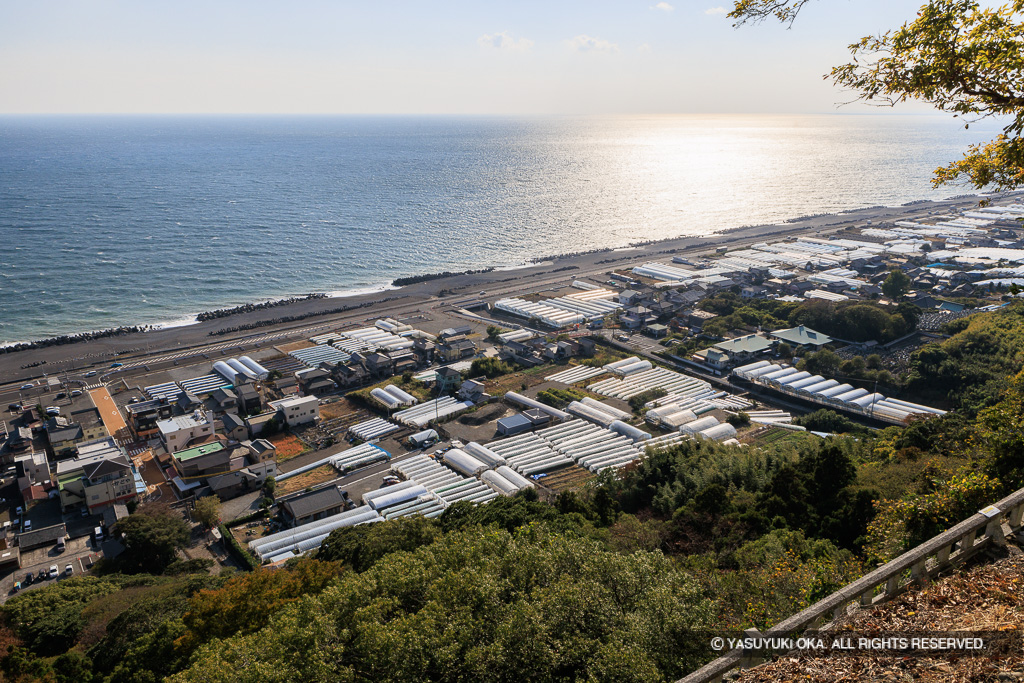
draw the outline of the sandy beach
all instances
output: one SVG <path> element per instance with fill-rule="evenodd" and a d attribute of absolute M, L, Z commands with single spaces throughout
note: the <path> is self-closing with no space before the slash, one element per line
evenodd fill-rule
<path fill-rule="evenodd" d="M 396 289 L 348 297 L 309 299 L 182 326 L 10 353 L 0 355 L 0 383 L 18 383 L 67 370 L 80 371 L 84 367 L 105 368 L 115 359 L 123 363 L 153 355 L 259 336 L 329 324 L 337 326 L 374 317 L 399 317 L 443 305 L 471 299 L 499 297 L 526 293 L 550 283 L 599 274 L 645 260 L 668 259 L 681 252 L 704 253 L 719 246 L 738 247 L 763 241 L 809 234 L 825 234 L 854 226 L 906 219 L 936 211 L 975 206 L 980 199 L 974 195 L 939 201 L 921 201 L 897 207 L 871 207 L 833 215 L 821 215 L 792 219 L 784 223 L 734 228 L 709 236 L 675 238 L 635 247 L 561 256 L 519 269 L 455 275 L 424 281 Z M 301 316 L 301 320 L 275 323 L 225 334 L 216 334 L 222 330 Z M 45 364 L 25 368 L 21 366 L 46 360 Z M 343 307 L 352 309 L 341 313 L 331 312 Z"/>

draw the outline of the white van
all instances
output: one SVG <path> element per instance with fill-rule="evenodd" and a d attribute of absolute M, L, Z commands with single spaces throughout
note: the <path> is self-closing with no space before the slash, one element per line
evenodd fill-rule
<path fill-rule="evenodd" d="M 95 541 L 98 543 L 102 541 L 104 536 L 103 535 L 103 531 L 101 527 L 97 526 L 94 530 Z"/>

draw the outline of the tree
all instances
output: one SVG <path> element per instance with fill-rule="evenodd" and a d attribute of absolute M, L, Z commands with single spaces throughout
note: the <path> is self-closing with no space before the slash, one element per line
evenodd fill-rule
<path fill-rule="evenodd" d="M 899 270 L 893 268 L 883 283 L 881 287 L 884 294 L 891 299 L 897 300 L 903 297 L 910 288 L 911 284 L 911 280 L 906 274 Z"/>
<path fill-rule="evenodd" d="M 273 498 L 276 488 L 276 478 L 273 476 L 268 476 L 265 480 L 262 486 L 263 491 L 266 496 Z"/>
<path fill-rule="evenodd" d="M 781 342 L 777 348 L 777 351 L 780 357 L 784 358 L 788 358 L 792 357 L 793 353 L 792 347 L 786 342 Z"/>
<path fill-rule="evenodd" d="M 965 119 L 965 127 L 974 121 L 991 117 L 1009 118 L 1001 134 L 990 142 L 971 146 L 962 159 L 935 170 L 934 185 L 964 180 L 978 188 L 991 185 L 998 189 L 1016 188 L 1024 184 L 1024 93 L 1019 86 L 1024 63 L 1024 0 L 1009 0 L 993 7 L 984 7 L 976 0 L 929 0 L 919 11 L 917 17 L 894 30 L 863 38 L 850 45 L 852 62 L 832 68 L 831 77 L 836 84 L 856 92 L 861 101 L 889 107 L 907 100 L 920 100 Z M 736 0 L 730 16 L 740 25 L 773 17 L 785 23 L 791 23 L 808 0 Z"/>
<path fill-rule="evenodd" d="M 120 534 L 125 550 L 116 560 L 119 570 L 129 573 L 144 573 L 159 574 L 176 559 L 178 549 L 183 548 L 189 542 L 190 534 L 189 527 L 181 515 L 165 505 L 155 504 L 146 504 L 139 507 L 137 512 L 118 522 L 115 530 Z"/>
<path fill-rule="evenodd" d="M 217 525 L 220 521 L 220 500 L 214 495 L 204 497 L 197 501 L 192 514 L 193 518 L 207 528 L 211 528 Z"/>

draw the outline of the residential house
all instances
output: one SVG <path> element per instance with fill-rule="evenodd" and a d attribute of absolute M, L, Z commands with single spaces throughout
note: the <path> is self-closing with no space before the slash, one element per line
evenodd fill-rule
<path fill-rule="evenodd" d="M 216 409 L 221 412 L 233 412 L 237 410 L 238 406 L 238 396 L 231 388 L 225 387 L 220 387 L 211 392 L 210 397 L 216 406 Z"/>
<path fill-rule="evenodd" d="M 319 419 L 319 400 L 315 395 L 289 398 L 271 402 L 271 406 L 275 407 L 282 416 L 285 424 L 290 427 L 294 427 L 314 422 Z"/>
<path fill-rule="evenodd" d="M 332 393 L 337 390 L 337 386 L 331 378 L 331 372 L 321 368 L 310 368 L 295 372 L 295 377 L 298 383 L 301 393 L 305 396 L 320 396 Z"/>
<path fill-rule="evenodd" d="M 345 510 L 348 501 L 344 493 L 338 486 L 328 486 L 321 489 L 290 498 L 280 503 L 281 516 L 288 527 L 294 527 L 335 515 Z"/>
<path fill-rule="evenodd" d="M 80 425 L 76 423 L 69 423 L 61 418 L 55 418 L 48 419 L 46 430 L 51 448 L 55 458 L 61 458 L 75 453 L 77 444 L 85 440 L 83 431 Z"/>
<path fill-rule="evenodd" d="M 225 441 L 218 440 L 184 449 L 173 454 L 172 462 L 179 477 L 184 480 L 196 480 L 216 474 L 223 474 L 231 469 L 230 464 L 232 450 Z"/>
<path fill-rule="evenodd" d="M 617 294 L 617 301 L 624 306 L 628 307 L 636 305 L 643 297 L 643 293 L 631 289 L 627 289 Z"/>
<path fill-rule="evenodd" d="M 766 299 L 769 294 L 769 290 L 767 287 L 755 285 L 751 285 L 741 288 L 740 294 L 743 299 Z"/>
<path fill-rule="evenodd" d="M 126 421 L 130 430 L 137 440 L 145 440 L 159 437 L 160 433 L 157 423 L 162 420 L 168 420 L 174 413 L 174 406 L 164 398 L 125 405 Z"/>
<path fill-rule="evenodd" d="M 56 462 L 56 479 L 63 511 L 85 505 L 91 513 L 96 513 L 112 505 L 129 501 L 137 496 L 136 476 L 126 452 L 110 437 L 101 440 L 79 445 L 77 457 Z"/>
<path fill-rule="evenodd" d="M 164 420 L 159 420 L 156 424 L 161 441 L 168 453 L 172 454 L 187 447 L 192 441 L 212 436 L 214 431 L 211 415 L 200 410 L 196 410 L 193 414 L 177 416 Z"/>
<path fill-rule="evenodd" d="M 262 408 L 262 398 L 256 386 L 250 383 L 246 383 L 235 386 L 235 392 L 238 397 L 238 409 L 246 414 L 251 414 L 258 413 Z"/>
<path fill-rule="evenodd" d="M 476 346 L 472 340 L 463 338 L 455 341 L 445 341 L 437 346 L 436 352 L 442 361 L 447 362 L 454 362 L 466 358 L 472 358 L 476 353 Z"/>
<path fill-rule="evenodd" d="M 230 440 L 241 441 L 249 437 L 249 430 L 245 420 L 234 413 L 229 412 L 222 416 L 221 421 L 224 433 Z"/>

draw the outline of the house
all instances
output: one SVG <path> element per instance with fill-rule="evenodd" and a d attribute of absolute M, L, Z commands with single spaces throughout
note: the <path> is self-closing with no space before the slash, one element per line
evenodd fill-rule
<path fill-rule="evenodd" d="M 173 417 L 169 419 L 157 421 L 156 425 L 159 433 L 159 437 L 167 452 L 172 454 L 186 447 L 191 441 L 213 435 L 214 431 L 211 414 L 197 410 L 192 414 Z"/>
<path fill-rule="evenodd" d="M 417 338 L 413 340 L 414 345 L 412 350 L 419 360 L 419 364 L 426 365 L 433 363 L 436 346 L 432 340 L 424 338 Z"/>
<path fill-rule="evenodd" d="M 331 374 L 332 378 L 339 387 L 346 388 L 362 386 L 369 382 L 371 377 L 364 365 L 350 362 L 346 364 L 339 364 L 332 369 Z"/>
<path fill-rule="evenodd" d="M 236 414 L 228 412 L 224 414 L 221 419 L 224 433 L 230 439 L 236 441 L 241 441 L 249 437 L 249 430 L 245 421 Z"/>
<path fill-rule="evenodd" d="M 47 423 L 46 430 L 51 448 L 55 458 L 65 457 L 75 452 L 77 443 L 83 441 L 84 434 L 80 425 L 75 423 L 68 424 L 59 418 L 51 418 Z"/>
<path fill-rule="evenodd" d="M 132 404 L 125 405 L 126 421 L 130 430 L 137 440 L 145 440 L 159 437 L 160 432 L 157 423 L 170 418 L 174 413 L 173 405 L 165 399 L 156 399 Z"/>
<path fill-rule="evenodd" d="M 87 507 L 90 513 L 96 513 L 112 505 L 129 501 L 137 496 L 136 477 L 127 453 L 111 437 L 100 440 L 79 445 L 77 457 L 56 462 L 55 478 L 59 492 L 62 510 L 66 511 L 83 505 Z"/>
<path fill-rule="evenodd" d="M 684 312 L 682 315 L 684 318 L 686 326 L 692 329 L 699 330 L 703 328 L 704 324 L 719 316 L 712 312 L 699 309 L 694 309 Z"/>
<path fill-rule="evenodd" d="M 103 422 L 99 410 L 95 407 L 87 407 L 72 411 L 69 415 L 69 423 L 77 423 L 81 428 L 83 433 L 80 441 L 92 441 L 110 436 Z"/>
<path fill-rule="evenodd" d="M 235 392 L 238 397 L 238 409 L 246 414 L 251 414 L 258 413 L 262 408 L 262 398 L 256 387 L 250 383 L 246 383 L 235 386 Z"/>
<path fill-rule="evenodd" d="M 261 434 L 265 425 L 272 421 L 276 421 L 277 425 L 281 423 L 277 419 L 278 413 L 275 409 L 261 414 L 248 416 L 245 420 L 250 435 L 254 437 Z"/>
<path fill-rule="evenodd" d="M 232 455 L 232 451 L 224 441 L 216 441 L 181 450 L 173 454 L 172 461 L 175 469 L 180 477 L 184 480 L 194 480 L 216 474 L 223 474 L 232 469 L 229 465 Z"/>
<path fill-rule="evenodd" d="M 347 501 L 344 492 L 337 486 L 329 486 L 322 489 L 297 496 L 284 501 L 280 505 L 281 515 L 287 527 L 295 527 L 338 514 L 346 509 Z"/>
<path fill-rule="evenodd" d="M 390 351 L 385 354 L 391 361 L 393 374 L 399 375 L 405 372 L 415 370 L 418 366 L 418 359 L 414 352 L 410 349 L 402 349 L 398 350 Z"/>
<path fill-rule="evenodd" d="M 48 488 L 51 484 L 51 471 L 46 453 L 42 451 L 34 451 L 17 455 L 14 459 L 14 464 L 18 478 L 18 489 L 24 492 L 34 486 Z"/>
<path fill-rule="evenodd" d="M 742 287 L 740 293 L 740 294 L 743 299 L 766 299 L 770 293 L 768 287 L 753 285 Z"/>
<path fill-rule="evenodd" d="M 314 422 L 319 419 L 319 399 L 314 396 L 304 396 L 300 397 L 294 397 L 272 402 L 271 403 L 283 417 L 284 423 L 290 427 L 294 427 Z"/>
<path fill-rule="evenodd" d="M 704 362 L 711 367 L 720 370 L 726 368 L 730 363 L 730 358 L 728 353 L 712 347 L 704 351 Z"/>
<path fill-rule="evenodd" d="M 452 362 L 467 358 L 473 357 L 476 353 L 476 346 L 474 342 L 468 339 L 463 338 L 458 340 L 444 342 L 436 346 L 436 352 L 442 361 L 447 362 Z"/>
<path fill-rule="evenodd" d="M 299 386 L 301 393 L 305 396 L 321 396 L 335 391 L 338 387 L 331 378 L 331 372 L 320 368 L 310 368 L 297 371 L 294 374 Z"/>
<path fill-rule="evenodd" d="M 626 289 L 619 293 L 617 297 L 618 302 L 624 306 L 628 307 L 636 305 L 643 297 L 643 293 L 630 289 Z"/>
<path fill-rule="evenodd" d="M 237 410 L 238 404 L 238 396 L 231 388 L 225 387 L 219 387 L 210 394 L 211 399 L 214 403 L 219 411 L 224 412 L 232 412 Z"/>
<path fill-rule="evenodd" d="M 189 391 L 185 391 L 180 393 L 175 401 L 178 410 L 182 413 L 188 413 L 202 407 L 202 401 L 193 393 Z"/>
<path fill-rule="evenodd" d="M 227 500 L 260 488 L 268 477 L 276 476 L 277 470 L 275 456 L 276 450 L 270 442 L 262 439 L 251 441 L 244 441 L 231 451 L 228 463 L 229 470 L 225 473 L 207 475 L 206 483 L 212 493 L 222 500 Z"/>
<path fill-rule="evenodd" d="M 797 327 L 772 331 L 769 336 L 782 342 L 789 344 L 793 350 L 798 352 L 819 350 L 833 341 L 830 337 L 802 325 Z"/>
<path fill-rule="evenodd" d="M 458 398 L 462 400 L 469 400 L 475 403 L 490 397 L 486 393 L 484 383 L 474 380 L 465 380 L 462 384 L 458 392 Z"/>
<path fill-rule="evenodd" d="M 662 338 L 667 336 L 669 330 L 667 326 L 660 324 L 654 324 L 646 326 L 643 333 L 654 338 Z"/>

